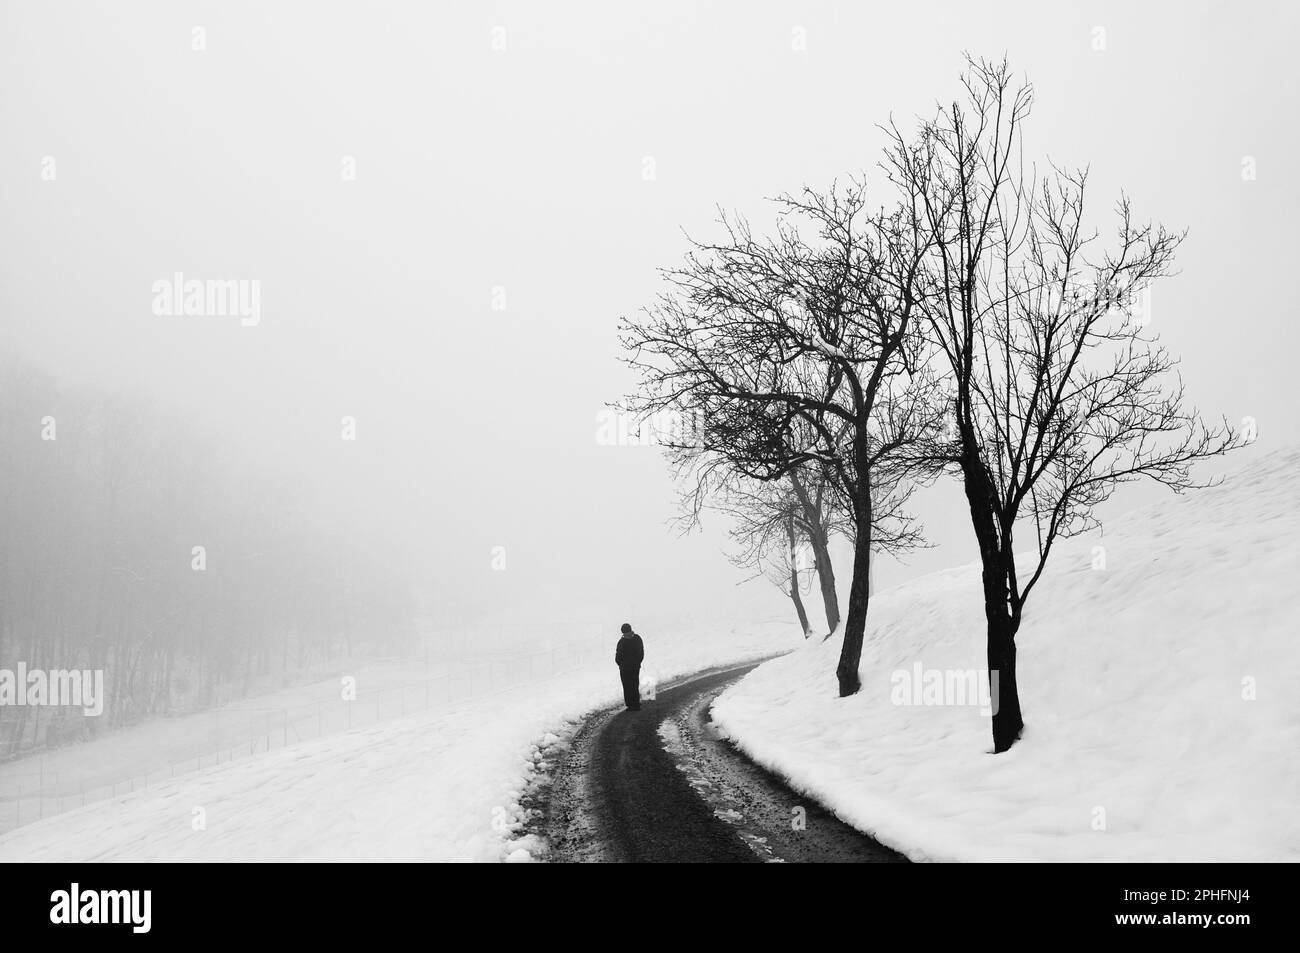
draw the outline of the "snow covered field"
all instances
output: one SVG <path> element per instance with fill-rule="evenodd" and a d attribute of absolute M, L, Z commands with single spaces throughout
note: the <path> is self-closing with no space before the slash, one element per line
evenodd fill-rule
<path fill-rule="evenodd" d="M 521 790 L 536 769 L 542 737 L 567 721 L 622 699 L 613 657 L 617 628 L 606 646 L 595 647 L 583 663 L 557 676 L 521 680 L 495 691 L 434 704 L 427 710 L 367 726 L 281 747 L 152 781 L 149 787 L 31 823 L 0 836 L 0 861 L 340 861 L 363 860 L 456 861 L 527 859 L 527 843 L 514 842 Z M 763 623 L 662 633 L 646 630 L 648 659 L 642 676 L 661 681 L 716 664 L 744 661 L 795 648 L 800 638 L 794 624 Z M 105 758 L 147 747 L 151 731 L 160 743 L 176 735 L 175 724 L 158 723 L 133 730 L 128 744 L 113 738 L 60 750 L 60 759 L 84 759 L 102 771 Z M 260 705 L 288 703 L 280 698 L 258 700 Z"/>
<path fill-rule="evenodd" d="M 110 731 L 84 742 L 58 746 L 0 762 L 0 834 L 33 821 L 213 765 L 259 755 L 283 747 L 353 729 L 373 726 L 414 712 L 440 708 L 533 680 L 560 677 L 602 653 L 609 640 L 607 625 L 573 622 L 519 626 L 488 623 L 429 632 L 423 651 L 411 656 L 334 660 L 313 676 L 303 672 L 297 684 L 260 690 L 204 710 L 151 719 Z M 340 676 L 352 678 L 356 697 L 343 701 Z"/>
<path fill-rule="evenodd" d="M 900 673 L 983 671 L 983 629 L 976 565 L 934 574 L 875 596 L 861 670 L 864 690 L 849 700 L 836 697 L 834 672 L 838 641 L 804 643 L 788 622 L 647 633 L 647 676 L 662 681 L 706 667 L 797 649 L 761 667 L 718 699 L 713 718 L 745 752 L 858 827 L 917 860 L 1300 860 L 1300 694 L 1300 653 L 1295 650 L 1295 580 L 1300 572 L 1300 449 L 1265 456 L 1217 488 L 1113 518 L 1105 533 L 1062 543 L 1032 599 L 1019 641 L 1026 737 L 1009 753 L 994 758 L 978 697 L 965 704 L 900 704 Z M 425 711 L 387 717 L 352 729 L 326 724 L 320 738 L 280 744 L 171 777 L 152 775 L 148 786 L 0 834 L 0 861 L 527 860 L 534 845 L 518 838 L 519 796 L 558 741 L 550 732 L 620 698 L 611 637 L 567 672 L 480 673 L 477 690 L 424 697 Z M 50 754 L 52 767 L 104 776 L 114 764 L 148 764 L 148 753 L 220 739 L 212 713 L 186 725 L 162 722 Z M 422 670 L 372 672 L 399 703 L 421 708 Z M 263 708 L 312 706 L 319 687 L 304 686 L 248 703 Z"/>
<path fill-rule="evenodd" d="M 988 721 L 975 705 L 892 704 L 891 693 L 904 697 L 896 671 L 985 669 L 977 564 L 939 573 L 879 594 L 873 602 L 861 667 L 862 692 L 846 700 L 837 698 L 834 668 L 839 645 L 821 642 L 760 667 L 716 701 L 713 719 L 743 751 L 833 809 L 840 817 L 916 860 L 1300 861 L 1300 660 L 1296 582 L 1300 574 L 1300 449 L 1286 449 L 1263 458 L 1215 488 L 1111 519 L 1103 538 L 1095 534 L 1060 544 L 1030 601 L 1018 640 L 1021 695 L 1027 727 L 1023 740 L 1007 754 L 992 756 Z"/>

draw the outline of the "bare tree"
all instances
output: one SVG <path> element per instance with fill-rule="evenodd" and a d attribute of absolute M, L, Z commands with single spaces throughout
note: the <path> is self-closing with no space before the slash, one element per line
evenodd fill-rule
<path fill-rule="evenodd" d="M 833 490 L 819 470 L 813 470 L 811 482 L 799 469 L 792 469 L 788 476 L 790 488 L 797 506 L 794 510 L 794 522 L 802 532 L 812 553 L 826 620 L 828 638 L 840 628 L 841 618 L 833 565 L 830 553 L 830 544 L 836 521 L 832 506 Z"/>
<path fill-rule="evenodd" d="M 1028 597 L 1041 577 L 1055 541 L 1097 525 L 1096 509 L 1120 484 L 1146 476 L 1178 492 L 1201 485 L 1190 472 L 1193 462 L 1228 451 L 1235 441 L 1226 423 L 1211 427 L 1186 403 L 1175 360 L 1147 330 L 1138 305 L 1152 282 L 1168 274 L 1181 237 L 1157 225 L 1134 223 L 1127 197 L 1118 202 L 1115 242 L 1096 250 L 1098 235 L 1084 224 L 1085 172 L 1051 168 L 1041 180 L 1022 158 L 1022 128 L 1033 104 L 1031 86 L 1013 84 L 1007 63 L 968 60 L 963 98 L 941 109 L 910 141 L 893 126 L 885 167 L 915 208 L 934 293 L 920 303 L 944 373 L 952 412 L 950 432 L 932 445 L 932 463 L 961 477 L 980 554 L 990 682 L 996 700 L 992 724 L 994 750 L 1011 748 L 1024 728 L 1016 672 L 1016 640 Z M 1015 529 L 1026 522 L 1036 549 L 1027 567 L 1017 565 Z"/>
<path fill-rule="evenodd" d="M 781 492 L 776 485 L 762 484 L 742 500 L 732 500 L 728 508 L 736 520 L 728 533 L 736 549 L 727 557 L 736 567 L 754 571 L 749 578 L 762 577 L 774 584 L 792 601 L 802 633 L 806 639 L 814 633 L 802 596 L 810 587 L 805 583 L 813 569 L 806 555 L 807 539 L 798 517 L 799 504 L 788 491 Z"/>
<path fill-rule="evenodd" d="M 832 537 L 843 530 L 843 516 L 833 508 L 834 495 L 817 473 L 792 470 L 784 479 L 764 482 L 748 479 L 732 472 L 715 485 L 708 480 L 688 481 L 689 489 L 683 494 L 681 526 L 686 533 L 697 527 L 704 508 L 720 513 L 730 521 L 729 536 L 735 547 L 729 561 L 741 568 L 751 569 L 778 585 L 796 604 L 800 616 L 806 620 L 799 591 L 792 592 L 792 579 L 802 579 L 816 573 L 827 624 L 826 638 L 835 632 L 841 622 L 830 545 Z M 811 634 L 812 628 L 805 625 L 805 635 Z M 698 455 L 692 458 L 697 463 L 703 462 Z"/>
<path fill-rule="evenodd" d="M 832 537 L 841 536 L 853 544 L 853 516 L 833 487 L 816 468 L 805 467 L 791 470 L 783 480 L 761 482 L 733 476 L 724 484 L 711 488 L 709 497 L 696 500 L 704 485 L 696 481 L 684 500 L 688 515 L 683 521 L 688 530 L 698 523 L 698 513 L 703 506 L 723 514 L 732 522 L 728 533 L 737 549 L 730 558 L 735 566 L 753 569 L 773 582 L 795 602 L 798 615 L 806 620 L 800 590 L 807 591 L 802 582 L 816 574 L 828 626 L 823 638 L 829 638 L 838 630 L 840 619 L 830 547 Z M 877 484 L 872 505 L 875 522 L 872 541 L 874 553 L 902 554 L 922 544 L 921 531 L 904 508 L 913 488 L 910 483 L 900 486 Z"/>
<path fill-rule="evenodd" d="M 917 210 L 905 205 L 893 212 L 869 212 L 863 184 L 778 198 L 778 220 L 773 237 L 756 238 L 745 219 L 721 216 L 726 240 L 716 244 L 696 243 L 683 266 L 663 272 L 671 288 L 640 317 L 622 321 L 622 340 L 628 363 L 642 374 L 639 391 L 625 402 L 626 409 L 641 416 L 671 409 L 694 424 L 668 452 L 707 461 L 696 473 L 707 482 L 716 469 L 761 481 L 781 480 L 802 467 L 817 467 L 851 512 L 855 549 L 843 645 L 837 671 L 841 696 L 860 688 L 858 669 L 870 595 L 874 480 L 883 475 L 891 485 L 902 478 L 888 473 L 897 450 L 913 443 L 928 427 L 926 389 L 917 384 L 923 342 L 913 322 L 925 289 L 920 223 L 909 219 Z"/>
<path fill-rule="evenodd" d="M 794 604 L 805 638 L 810 637 L 812 631 L 802 599 L 800 588 L 801 556 L 799 548 L 799 536 L 793 511 L 792 510 L 783 523 L 786 545 L 784 567 L 787 576 L 788 593 Z"/>

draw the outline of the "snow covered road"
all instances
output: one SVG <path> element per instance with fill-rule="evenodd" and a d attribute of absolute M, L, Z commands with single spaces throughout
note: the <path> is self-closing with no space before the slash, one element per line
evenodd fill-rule
<path fill-rule="evenodd" d="M 618 707 L 594 714 L 576 730 L 554 772 L 523 801 L 535 811 L 534 834 L 548 845 L 546 859 L 560 861 L 712 863 L 849 861 L 894 862 L 904 858 L 847 825 L 735 752 L 712 728 L 708 711 L 714 697 L 756 667 L 748 666 L 700 673 L 659 692 L 635 713 Z"/>

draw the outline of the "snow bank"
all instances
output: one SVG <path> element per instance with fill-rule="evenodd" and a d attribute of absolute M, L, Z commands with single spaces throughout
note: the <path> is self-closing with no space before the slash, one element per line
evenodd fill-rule
<path fill-rule="evenodd" d="M 519 838 L 519 795 L 560 739 L 549 731 L 622 699 L 613 657 L 614 635 L 605 650 L 563 677 L 525 682 L 492 694 L 210 767 L 22 827 L 0 836 L 0 861 L 517 861 L 530 859 L 533 845 Z M 764 624 L 646 635 L 648 659 L 642 673 L 658 682 L 709 666 L 755 659 L 795 647 L 800 640 L 792 624 Z"/>
<path fill-rule="evenodd" d="M 1031 600 L 1018 642 L 1021 695 L 1027 727 L 1022 741 L 1006 754 L 991 756 L 989 722 L 976 704 L 893 704 L 890 697 L 909 698 L 896 671 L 985 669 L 978 566 L 941 572 L 879 594 L 873 602 L 861 667 L 862 692 L 841 701 L 833 674 L 839 645 L 824 642 L 761 666 L 716 701 L 712 717 L 741 749 L 846 820 L 916 860 L 1300 861 L 1300 660 L 1296 582 L 1300 575 L 1300 450 L 1289 449 L 1264 458 L 1215 489 L 1165 502 L 1112 521 L 1104 534 L 1067 541 L 1056 550 Z"/>

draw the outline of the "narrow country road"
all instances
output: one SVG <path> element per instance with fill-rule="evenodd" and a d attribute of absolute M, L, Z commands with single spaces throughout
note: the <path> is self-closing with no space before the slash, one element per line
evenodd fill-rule
<path fill-rule="evenodd" d="M 536 833 L 547 839 L 551 861 L 646 862 L 896 862 L 906 859 L 842 822 L 736 752 L 710 725 L 709 705 L 721 691 L 756 666 L 752 665 L 697 674 L 660 690 L 655 700 L 644 700 L 641 711 L 607 710 L 595 713 L 578 729 L 550 779 L 532 794 Z"/>

